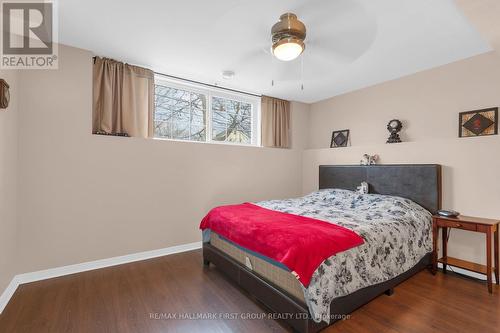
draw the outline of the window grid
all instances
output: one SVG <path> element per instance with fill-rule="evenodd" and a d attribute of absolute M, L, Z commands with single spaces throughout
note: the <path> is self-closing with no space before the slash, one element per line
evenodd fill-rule
<path fill-rule="evenodd" d="M 250 103 L 238 100 L 212 95 L 211 100 L 211 124 L 218 124 L 224 126 L 218 126 L 223 128 L 224 135 L 223 136 L 224 140 L 218 140 L 216 137 L 222 133 L 216 133 L 213 129 L 211 135 L 211 140 L 219 142 L 236 142 L 234 141 L 227 141 L 230 134 L 238 133 L 245 142 L 239 141 L 235 141 L 241 143 L 248 144 L 252 144 L 252 114 L 254 114 L 253 105 Z M 230 126 L 236 127 L 236 131 L 227 132 Z M 230 108 L 231 108 L 236 112 L 231 112 Z M 248 134 L 246 129 L 251 130 Z M 219 114 L 219 119 L 215 119 Z M 231 124 L 229 120 L 232 120 Z M 244 125 L 247 125 L 245 129 Z"/>
<path fill-rule="evenodd" d="M 189 133 L 188 137 L 174 137 L 173 124 L 175 120 L 170 121 L 170 136 L 166 137 L 158 134 L 155 127 L 154 137 L 163 138 L 169 140 L 178 140 L 192 142 L 202 142 L 222 144 L 245 145 L 251 145 L 256 146 L 260 145 L 259 134 L 260 117 L 259 110 L 260 103 L 258 98 L 249 98 L 244 95 L 224 93 L 215 90 L 202 89 L 188 85 L 182 84 L 161 78 L 155 79 L 155 99 L 154 122 L 160 122 L 164 120 L 157 120 L 157 95 L 156 86 L 179 90 L 190 94 L 189 107 Z M 226 125 L 225 131 L 224 140 L 216 140 L 214 130 L 214 115 L 217 111 L 214 110 L 214 99 L 225 102 L 226 106 L 230 104 L 241 113 L 240 115 L 241 121 L 235 125 L 239 130 L 232 132 L 238 134 L 234 137 L 245 139 L 244 142 L 232 141 L 227 141 L 228 135 L 228 129 Z M 192 137 L 192 130 L 193 96 L 204 96 L 204 128 L 204 135 L 203 139 L 197 140 Z M 229 113 L 225 119 L 231 118 L 235 122 L 238 114 L 230 116 Z M 245 115 L 241 110 L 243 105 L 247 108 Z M 246 124 L 247 130 L 243 130 Z"/>
<path fill-rule="evenodd" d="M 155 131 L 155 136 L 171 139 L 176 138 L 183 140 L 198 141 L 205 141 L 206 131 L 206 127 L 202 126 L 206 117 L 206 97 L 202 94 L 184 89 L 181 89 L 163 84 L 155 84 L 155 111 L 154 115 Z M 184 131 L 188 133 L 182 133 L 183 124 L 185 126 Z M 165 128 L 168 128 L 167 133 L 162 133 Z M 198 132 L 193 132 L 195 127 Z M 174 123 L 176 123 L 176 127 L 174 129 Z"/>

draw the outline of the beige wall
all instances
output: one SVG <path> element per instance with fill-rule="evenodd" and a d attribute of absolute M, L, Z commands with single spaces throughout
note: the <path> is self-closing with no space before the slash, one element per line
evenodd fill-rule
<path fill-rule="evenodd" d="M 489 53 L 481 55 L 434 69 L 422 72 L 400 79 L 388 82 L 313 104 L 311 108 L 309 144 L 309 148 L 329 148 L 332 130 L 348 128 L 351 130 L 351 141 L 353 146 L 378 143 L 384 144 L 389 134 L 386 127 L 389 120 L 397 118 L 403 121 L 404 129 L 401 135 L 403 141 L 419 142 L 426 141 L 444 140 L 458 137 L 458 112 L 500 105 L 500 55 L 494 51 Z"/>
<path fill-rule="evenodd" d="M 292 113 L 291 122 L 291 141 L 292 149 L 295 150 L 301 151 L 307 148 L 308 137 L 309 133 L 309 121 L 310 105 L 302 103 L 296 102 L 291 102 L 291 115 Z"/>
<path fill-rule="evenodd" d="M 16 227 L 17 177 L 17 153 L 18 149 L 17 140 L 18 94 L 18 79 L 17 72 L 10 70 L 4 70 L 0 72 L 0 77 L 7 81 L 10 86 L 11 102 L 8 109 L 0 109 L 0 295 L 16 273 Z"/>
<path fill-rule="evenodd" d="M 23 71 L 20 76 L 23 92 L 20 108 L 20 154 L 19 158 L 20 174 L 19 195 L 22 200 L 19 211 L 19 247 L 22 265 L 20 273 L 198 241 L 202 238 L 198 228 L 199 221 L 210 208 L 221 204 L 296 196 L 301 193 L 301 149 L 307 136 L 306 129 L 307 105 L 292 103 L 292 138 L 294 149 L 286 150 L 211 144 L 173 142 L 169 141 L 97 136 L 91 135 L 91 53 L 80 49 L 60 47 L 60 69 L 56 71 Z"/>
<path fill-rule="evenodd" d="M 492 52 L 465 60 L 320 102 L 311 106 L 309 145 L 312 149 L 304 151 L 303 168 L 303 191 L 307 192 L 317 188 L 318 164 L 357 164 L 364 153 L 379 154 L 383 163 L 438 163 L 443 165 L 443 207 L 457 210 L 463 213 L 486 217 L 500 218 L 500 184 L 498 176 L 500 169 L 500 136 L 458 139 L 458 112 L 500 105 L 500 57 L 498 53 Z M 451 235 L 449 255 L 475 260 L 485 260 L 484 236 L 454 230 Z M 387 145 L 385 141 L 389 134 L 386 128 L 387 121 L 394 118 L 400 119 L 404 122 L 403 139 L 406 143 Z M 352 147 L 328 149 L 332 129 L 350 128 L 352 137 Z"/>
<path fill-rule="evenodd" d="M 497 53 L 490 53 L 314 104 L 309 118 L 309 105 L 292 103 L 292 150 L 278 150 L 259 148 L 95 136 L 91 136 L 91 52 L 61 46 L 60 71 L 22 71 L 19 75 L 19 87 L 22 91 L 18 112 L 0 113 L 0 185 L 0 290 L 14 274 L 175 245 L 199 240 L 198 221 L 213 205 L 294 196 L 317 189 L 318 164 L 356 164 L 363 153 L 380 153 L 383 163 L 440 163 L 444 165 L 444 205 L 471 214 L 500 217 L 497 174 L 500 162 L 498 155 L 499 137 L 457 139 L 457 112 L 500 104 L 500 59 Z M 458 0 L 465 12 L 497 46 L 500 34 L 493 30 L 498 16 L 490 9 L 496 6 L 493 0 L 473 2 Z M 450 254 L 459 254 L 468 259 L 483 258 L 482 238 L 458 232 L 453 233 Z M 407 143 L 385 146 L 387 120 L 400 117 L 405 123 L 403 138 Z M 335 150 L 327 149 L 332 129 L 351 128 L 353 147 Z M 17 249 L 14 243 L 16 233 L 15 182 L 18 178 Z M 19 151 L 17 145 L 16 119 L 18 113 Z"/>
<path fill-rule="evenodd" d="M 198 221 L 208 209 L 218 204 L 294 196 L 317 189 L 317 165 L 331 163 L 356 164 L 363 153 L 380 153 L 383 163 L 440 163 L 444 165 L 444 205 L 466 213 L 492 217 L 500 215 L 496 204 L 499 200 L 498 186 L 491 186 L 490 179 L 495 179 L 500 161 L 498 157 L 499 137 L 456 139 L 458 112 L 500 104 L 500 59 L 496 53 L 490 53 L 314 104 L 309 118 L 309 105 L 292 103 L 293 150 L 277 150 L 260 148 L 93 136 L 89 134 L 91 126 L 91 52 L 63 46 L 59 71 L 24 71 L 20 74 L 23 96 L 19 109 L 19 218 L 19 273 L 170 246 L 199 240 Z M 470 259 L 483 259 L 482 237 L 455 232 L 452 236 L 451 255 L 457 254 Z M 411 142 L 396 145 L 385 145 L 387 120 L 400 117 L 405 123 L 404 139 Z M 325 149 L 329 144 L 332 129 L 351 128 L 353 147 L 335 150 Z"/>

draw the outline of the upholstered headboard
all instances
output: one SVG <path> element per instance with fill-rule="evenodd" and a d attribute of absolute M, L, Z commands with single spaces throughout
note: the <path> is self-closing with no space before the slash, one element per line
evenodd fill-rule
<path fill-rule="evenodd" d="M 441 209 L 441 166 L 436 164 L 410 164 L 406 165 L 375 165 L 371 166 L 349 165 L 340 165 L 330 166 L 324 165 L 319 167 L 319 189 L 332 188 L 355 190 L 358 185 L 365 180 L 369 185 L 370 193 L 398 196 L 407 198 L 417 203 L 434 214 L 437 210 Z"/>

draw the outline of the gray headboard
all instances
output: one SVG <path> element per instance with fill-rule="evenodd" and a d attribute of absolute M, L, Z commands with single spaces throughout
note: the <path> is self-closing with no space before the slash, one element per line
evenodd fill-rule
<path fill-rule="evenodd" d="M 375 165 L 371 166 L 349 165 L 341 165 L 329 166 L 323 165 L 319 167 L 319 189 L 332 188 L 336 188 L 354 190 L 364 181 L 368 182 L 370 189 L 370 193 L 399 196 L 407 198 L 417 203 L 434 214 L 437 210 L 441 209 L 441 166 L 436 164 L 409 164 L 405 165 Z"/>

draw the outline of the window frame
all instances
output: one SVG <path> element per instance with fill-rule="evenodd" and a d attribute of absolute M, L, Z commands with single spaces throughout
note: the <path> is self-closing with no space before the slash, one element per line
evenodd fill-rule
<path fill-rule="evenodd" d="M 202 94 L 207 97 L 206 110 L 206 116 L 207 122 L 205 125 L 206 136 L 204 141 L 200 141 L 188 139 L 180 139 L 157 136 L 153 132 L 153 139 L 165 140 L 183 142 L 205 143 L 214 144 L 231 145 L 242 146 L 261 147 L 261 109 L 261 98 L 259 97 L 237 92 L 231 92 L 224 89 L 213 87 L 208 88 L 196 83 L 185 82 L 160 75 L 155 75 L 154 80 L 154 85 L 161 85 L 194 93 Z M 212 139 L 212 97 L 228 99 L 242 103 L 246 103 L 251 104 L 252 108 L 251 115 L 251 143 L 244 143 L 225 141 L 217 141 Z M 153 122 L 156 112 L 156 104 L 153 111 Z"/>

